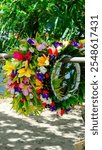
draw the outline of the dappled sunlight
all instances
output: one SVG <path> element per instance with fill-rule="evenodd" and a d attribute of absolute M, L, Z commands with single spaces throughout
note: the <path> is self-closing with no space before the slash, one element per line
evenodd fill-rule
<path fill-rule="evenodd" d="M 42 116 L 31 116 L 27 117 L 16 114 L 13 110 L 11 110 L 10 104 L 3 103 L 3 105 L 0 105 L 0 147 L 4 150 L 10 149 L 11 150 L 66 150 L 67 146 L 69 150 L 73 150 L 73 144 L 76 140 L 81 138 L 84 137 L 84 125 L 78 109 L 74 110 L 63 116 L 61 118 L 56 116 L 56 114 L 46 110 L 40 115 Z M 8 107 L 7 108 L 7 109 L 4 108 Z"/>
<path fill-rule="evenodd" d="M 12 130 L 14 131 L 10 130 L 7 130 L 6 134 L 7 133 L 17 133 L 21 135 L 25 133 L 34 133 L 32 131 L 28 130 L 24 130 L 26 129 L 22 130 Z"/>
<path fill-rule="evenodd" d="M 49 146 L 45 146 L 41 148 L 44 148 L 44 150 L 61 150 L 63 149 L 59 146 L 51 146 L 47 147 Z"/>
<path fill-rule="evenodd" d="M 6 127 L 4 126 L 8 127 L 6 126 L 10 127 L 8 126 L 15 127 L 18 125 L 14 124 L 8 123 L 8 120 L 5 121 L 1 120 L 0 121 L 0 127 Z"/>
<path fill-rule="evenodd" d="M 25 145 L 24 148 L 24 150 L 28 150 L 32 148 L 32 146 L 30 145 Z"/>

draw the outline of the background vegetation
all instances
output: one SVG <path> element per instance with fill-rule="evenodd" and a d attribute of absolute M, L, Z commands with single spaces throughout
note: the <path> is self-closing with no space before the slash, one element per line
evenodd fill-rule
<path fill-rule="evenodd" d="M 15 34 L 17 37 L 18 33 L 20 37 L 30 36 L 31 37 L 35 37 L 36 33 L 38 32 L 43 35 L 43 34 L 47 33 L 55 39 L 64 38 L 74 39 L 73 38 L 79 39 L 84 35 L 85 31 L 85 1 L 83 0 L 29 0 L 1 0 L 0 5 L 0 49 L 4 51 L 6 49 L 10 46 L 15 44 L 17 39 L 15 39 Z"/>

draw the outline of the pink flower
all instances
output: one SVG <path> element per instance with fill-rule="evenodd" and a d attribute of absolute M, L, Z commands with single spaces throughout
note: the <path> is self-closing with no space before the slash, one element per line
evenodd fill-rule
<path fill-rule="evenodd" d="M 31 52 L 29 51 L 28 50 L 27 54 L 22 54 L 18 51 L 15 51 L 13 55 L 13 57 L 19 61 L 25 60 L 23 61 L 27 60 L 30 61 L 31 57 Z"/>
<path fill-rule="evenodd" d="M 15 51 L 13 55 L 13 57 L 19 61 L 22 61 L 24 57 L 24 55 L 17 51 Z"/>
<path fill-rule="evenodd" d="M 44 45 L 45 44 L 40 44 L 36 46 L 37 50 L 40 51 L 41 51 L 46 48 Z"/>
<path fill-rule="evenodd" d="M 29 83 L 29 80 L 26 76 L 25 78 L 24 76 L 23 81 L 24 84 Z"/>
<path fill-rule="evenodd" d="M 12 84 L 12 80 L 10 78 L 8 81 L 8 85 Z"/>
<path fill-rule="evenodd" d="M 32 92 L 31 86 L 32 87 L 31 85 L 26 85 L 23 83 L 22 82 L 19 86 L 22 90 L 24 96 L 26 96 L 30 93 Z"/>
<path fill-rule="evenodd" d="M 15 90 L 14 89 L 14 88 L 9 85 L 6 85 L 6 87 L 10 93 L 14 95 Z"/>
<path fill-rule="evenodd" d="M 11 86 L 12 82 L 11 80 L 8 80 L 8 84 L 5 86 L 8 90 L 10 93 L 14 95 L 15 90 L 14 87 L 15 86 Z"/>

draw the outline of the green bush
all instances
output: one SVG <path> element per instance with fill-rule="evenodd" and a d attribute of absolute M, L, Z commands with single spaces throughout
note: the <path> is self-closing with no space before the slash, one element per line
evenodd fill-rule
<path fill-rule="evenodd" d="M 58 39 L 59 38 L 65 33 L 69 38 L 73 38 L 75 37 L 80 38 L 80 36 L 85 33 L 84 32 L 85 26 L 84 28 L 85 20 L 84 16 L 85 8 L 85 1 L 83 0 L 35 0 L 9 0 L 1 0 L 0 7 L 0 28 L 1 32 L 5 32 L 4 31 L 8 32 L 19 33 L 21 37 L 22 36 L 28 35 L 29 36 L 33 36 L 33 38 L 38 31 L 42 34 L 47 33 L 53 34 L 53 37 Z"/>

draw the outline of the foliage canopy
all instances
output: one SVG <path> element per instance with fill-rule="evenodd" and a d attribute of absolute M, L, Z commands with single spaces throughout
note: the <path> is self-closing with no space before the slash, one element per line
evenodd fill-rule
<path fill-rule="evenodd" d="M 37 32 L 43 33 L 47 33 L 46 32 L 54 34 L 54 37 L 58 39 L 62 36 L 65 31 L 68 36 L 72 36 L 68 38 L 71 38 L 79 36 L 79 39 L 81 35 L 84 34 L 84 26 L 85 20 L 84 15 L 85 9 L 84 11 L 85 4 L 84 6 L 85 1 L 83 0 L 57 0 L 29 0 L 2 0 L 0 4 L 0 28 L 1 32 L 5 32 L 3 31 L 10 32 L 18 33 L 22 36 L 24 36 L 26 33 L 28 36 L 32 36 L 34 37 Z"/>

